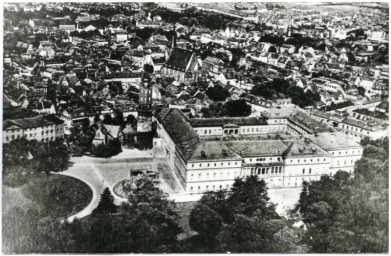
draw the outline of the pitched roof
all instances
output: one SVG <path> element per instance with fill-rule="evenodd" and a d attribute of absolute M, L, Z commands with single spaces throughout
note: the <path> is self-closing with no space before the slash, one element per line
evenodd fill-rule
<path fill-rule="evenodd" d="M 4 120 L 3 125 L 3 130 L 15 125 L 23 129 L 40 127 L 44 126 L 57 124 L 62 123 L 58 120 L 49 120 L 43 116 L 40 116 L 42 115 L 30 118 L 14 119 Z"/>
<path fill-rule="evenodd" d="M 178 148 L 186 159 L 190 159 L 196 149 L 199 142 L 199 138 L 197 134 L 191 126 L 187 118 L 180 110 L 176 109 L 164 109 L 156 116 L 159 121 L 164 127 Z"/>
<path fill-rule="evenodd" d="M 182 71 L 186 71 L 186 67 L 187 67 L 194 53 L 194 52 L 180 48 L 174 48 L 171 53 L 169 58 L 165 66 L 171 69 Z"/>
<path fill-rule="evenodd" d="M 120 126 L 112 125 L 108 125 L 104 124 L 104 128 L 108 135 L 109 135 L 114 138 L 117 138 L 119 136 L 121 128 Z"/>
<path fill-rule="evenodd" d="M 295 140 L 297 141 L 293 141 L 286 151 L 283 153 L 284 158 L 291 157 L 301 157 L 299 158 L 308 157 L 328 157 L 331 155 L 328 153 L 323 149 L 313 143 L 309 140 Z"/>

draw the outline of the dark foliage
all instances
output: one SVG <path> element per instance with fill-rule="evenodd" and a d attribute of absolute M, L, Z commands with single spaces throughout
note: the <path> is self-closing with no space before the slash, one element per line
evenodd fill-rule
<path fill-rule="evenodd" d="M 117 207 L 114 203 L 114 198 L 112 194 L 111 193 L 110 189 L 106 187 L 104 191 L 102 192 L 100 200 L 98 206 L 94 210 L 91 215 L 108 214 L 115 213 L 117 209 Z"/>
<path fill-rule="evenodd" d="M 345 172 L 339 171 L 332 177 L 324 176 L 318 181 L 303 184 L 303 191 L 300 196 L 298 207 L 303 216 L 304 222 L 308 224 L 308 236 L 313 238 L 307 240 L 313 252 L 322 253 L 380 253 L 388 251 L 388 155 L 388 140 L 364 141 L 365 147 L 363 158 L 356 163 L 354 177 Z M 387 151 L 383 150 L 386 143 Z"/>
<path fill-rule="evenodd" d="M 112 139 L 106 144 L 100 144 L 95 147 L 93 151 L 93 155 L 94 155 L 97 157 L 101 157 L 108 158 L 118 154 L 121 152 L 122 152 L 121 143 L 120 141 L 116 139 Z"/>
<path fill-rule="evenodd" d="M 205 194 L 193 209 L 190 215 L 190 226 L 199 233 L 197 236 L 189 239 L 182 250 L 192 252 L 272 252 L 276 251 L 281 252 L 292 251 L 300 239 L 297 236 L 297 231 L 288 228 L 287 223 L 279 218 L 275 211 L 274 205 L 269 202 L 269 198 L 267 194 L 266 183 L 262 180 L 258 180 L 257 176 L 250 176 L 244 179 L 236 179 L 230 192 L 222 190 Z M 276 244 L 284 244 L 287 243 L 286 247 L 277 249 Z M 287 233 L 295 235 L 290 236 Z"/>
<path fill-rule="evenodd" d="M 147 150 L 152 148 L 153 146 L 153 141 L 154 133 L 152 132 L 145 132 L 143 133 L 138 133 L 137 136 L 137 142 L 135 146 L 139 149 L 142 150 Z"/>
<path fill-rule="evenodd" d="M 262 97 L 269 100 L 277 99 L 283 97 L 287 97 L 291 98 L 293 103 L 301 107 L 305 107 L 307 106 L 314 105 L 315 102 L 320 100 L 320 96 L 316 93 L 309 90 L 306 92 L 301 88 L 296 86 L 292 86 L 288 81 L 281 79 L 275 79 L 269 82 L 264 82 L 257 77 L 254 81 L 256 85 L 252 88 L 251 93 L 254 95 Z"/>
<path fill-rule="evenodd" d="M 38 142 L 34 140 L 30 141 L 24 138 L 11 141 L 11 143 L 3 145 L 3 182 L 8 185 L 13 186 L 18 186 L 22 185 L 29 180 L 28 178 L 31 174 L 38 173 L 44 173 L 48 175 L 52 172 L 56 172 L 64 170 L 68 164 L 70 156 L 66 145 L 63 140 L 60 139 L 46 143 Z"/>
<path fill-rule="evenodd" d="M 227 102 L 223 104 L 219 102 L 210 104 L 209 108 L 203 108 L 201 111 L 204 117 L 222 117 L 227 116 L 234 117 L 249 116 L 251 113 L 251 105 L 247 104 L 245 100 L 241 99 L 239 100 L 235 100 L 227 101 Z"/>
<path fill-rule="evenodd" d="M 230 95 L 230 93 L 224 88 L 218 85 L 216 85 L 216 86 L 208 88 L 206 92 L 206 95 L 211 99 L 214 101 L 225 101 Z"/>

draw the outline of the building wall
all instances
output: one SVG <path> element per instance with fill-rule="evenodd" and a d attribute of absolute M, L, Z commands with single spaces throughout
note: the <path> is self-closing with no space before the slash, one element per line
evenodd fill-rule
<path fill-rule="evenodd" d="M 323 175 L 330 175 L 330 156 L 323 156 L 321 157 L 299 157 L 291 158 L 289 157 L 285 159 L 285 165 L 284 182 L 283 187 L 298 187 L 302 186 L 303 181 L 318 180 Z"/>
<path fill-rule="evenodd" d="M 229 160 L 227 161 L 189 162 L 187 165 L 187 179 L 186 192 L 191 193 L 202 193 L 208 191 L 215 191 L 221 189 L 230 189 L 236 177 L 240 177 L 242 169 L 240 160 Z"/>
<path fill-rule="evenodd" d="M 21 129 L 23 128 L 17 128 L 13 129 L 3 130 L 3 143 L 8 143 L 13 140 L 16 139 L 24 137 L 28 140 L 34 140 L 41 141 L 45 142 L 52 141 L 61 136 L 63 136 L 63 131 L 61 134 L 61 129 L 62 125 L 57 126 L 53 124 L 54 125 L 50 125 L 39 127 Z M 58 134 L 55 133 L 58 131 Z"/>
<path fill-rule="evenodd" d="M 223 135 L 223 131 L 222 127 L 200 127 L 198 128 L 194 128 L 194 129 L 199 136 L 221 136 Z"/>
<path fill-rule="evenodd" d="M 361 159 L 363 153 L 363 149 L 361 148 L 345 148 L 347 149 L 332 150 L 328 151 L 331 155 L 330 171 L 333 176 L 337 171 L 341 170 L 353 173 L 355 164 L 359 159 Z"/>
<path fill-rule="evenodd" d="M 359 142 L 362 138 L 367 137 L 371 138 L 372 139 L 379 139 L 379 138 L 388 136 L 388 129 L 379 129 L 375 131 L 354 126 L 343 123 L 339 123 L 337 127 L 348 135 L 354 140 Z"/>
<path fill-rule="evenodd" d="M 245 125 L 247 126 L 241 126 L 239 130 L 239 134 L 244 135 L 260 134 L 264 134 L 268 133 L 269 127 L 266 125 L 253 125 L 249 126 Z"/>

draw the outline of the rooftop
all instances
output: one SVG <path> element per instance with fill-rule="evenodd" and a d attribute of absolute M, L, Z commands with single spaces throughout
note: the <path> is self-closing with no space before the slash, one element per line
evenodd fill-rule
<path fill-rule="evenodd" d="M 199 143 L 191 156 L 188 160 L 191 161 L 207 161 L 219 159 L 220 160 L 241 160 L 241 157 L 236 153 L 226 146 L 220 142 L 218 141 L 204 141 L 200 143 Z"/>
<path fill-rule="evenodd" d="M 261 140 L 257 141 L 233 141 L 225 143 L 225 145 L 243 157 L 257 156 L 262 155 L 282 155 L 288 147 L 290 143 L 286 141 L 276 140 Z"/>
<path fill-rule="evenodd" d="M 315 135 L 306 135 L 307 139 L 308 138 L 314 143 L 322 148 L 326 150 L 342 149 L 349 148 L 354 148 L 358 147 L 361 148 L 361 145 L 353 140 L 349 138 L 343 133 L 337 132 L 333 132 L 335 133 L 327 133 Z"/>
<path fill-rule="evenodd" d="M 170 56 L 165 65 L 166 66 L 169 68 L 181 71 L 185 71 L 191 58 L 194 53 L 191 51 L 180 48 L 174 48 L 171 53 Z"/>

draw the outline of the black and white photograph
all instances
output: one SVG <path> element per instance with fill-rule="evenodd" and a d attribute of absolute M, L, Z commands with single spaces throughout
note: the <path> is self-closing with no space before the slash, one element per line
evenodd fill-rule
<path fill-rule="evenodd" d="M 242 2 L 206 1 L 200 2 L 48 1 L 2 2 L 2 76 L 2 229 L 1 254 L 212 254 L 315 254 L 389 253 L 389 2 L 338 2 L 270 1 Z"/>

